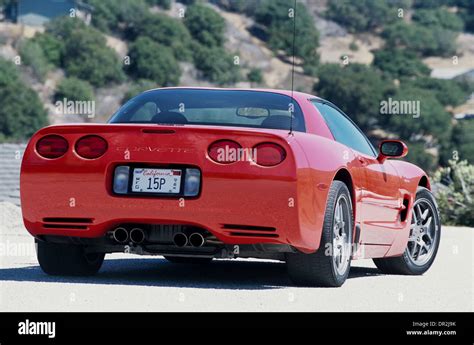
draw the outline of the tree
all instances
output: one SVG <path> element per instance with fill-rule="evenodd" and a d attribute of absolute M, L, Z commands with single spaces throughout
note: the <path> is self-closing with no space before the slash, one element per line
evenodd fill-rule
<path fill-rule="evenodd" d="M 247 79 L 251 82 L 256 83 L 261 83 L 263 80 L 262 72 L 261 69 L 257 68 L 252 68 L 247 75 Z"/>
<path fill-rule="evenodd" d="M 426 151 L 426 143 L 421 140 L 419 141 L 406 141 L 408 148 L 408 153 L 405 160 L 416 165 L 420 167 L 425 171 L 429 172 L 433 172 L 436 168 L 438 166 L 438 162 L 436 157 Z"/>
<path fill-rule="evenodd" d="M 19 52 L 20 50 L 20 55 L 24 64 L 31 67 L 33 73 L 40 81 L 44 81 L 46 74 L 50 71 L 51 67 L 45 55 L 41 46 L 37 43 L 31 40 L 26 40 L 21 42 Z"/>
<path fill-rule="evenodd" d="M 64 48 L 61 58 L 62 66 L 68 75 L 89 81 L 93 86 L 100 87 L 115 82 L 122 81 L 124 76 L 119 58 L 113 50 L 107 46 L 104 36 L 97 30 L 84 24 L 81 20 L 75 18 L 63 17 L 52 21 L 47 25 L 46 32 L 54 37 L 64 43 Z"/>
<path fill-rule="evenodd" d="M 72 77 L 63 79 L 59 84 L 54 97 L 55 101 L 61 101 L 65 98 L 69 100 L 76 101 L 94 101 L 94 91 L 91 85 L 86 81 Z"/>
<path fill-rule="evenodd" d="M 162 7 L 162 8 L 167 10 L 171 9 L 171 0 L 146 0 L 147 3 L 152 6 L 157 6 Z"/>
<path fill-rule="evenodd" d="M 412 17 L 413 21 L 423 26 L 428 27 L 437 27 L 449 30 L 456 31 L 462 31 L 464 24 L 461 18 L 455 14 L 450 12 L 443 8 L 438 8 L 434 9 L 417 9 L 414 13 Z"/>
<path fill-rule="evenodd" d="M 386 114 L 382 116 L 380 124 L 392 132 L 397 134 L 404 140 L 415 140 L 420 136 L 432 136 L 433 142 L 444 144 L 449 141 L 451 133 L 451 116 L 445 110 L 443 106 L 437 99 L 435 94 L 429 90 L 423 89 L 410 84 L 403 84 L 403 82 L 392 97 L 393 101 L 402 102 L 402 101 L 417 102 L 420 108 L 419 114 Z"/>
<path fill-rule="evenodd" d="M 170 48 L 157 43 L 147 37 L 143 37 L 138 39 L 130 45 L 130 49 L 129 54 L 131 62 L 129 68 L 130 74 L 137 78 L 149 79 L 161 86 L 170 86 L 178 84 L 181 73 L 180 68 Z"/>
<path fill-rule="evenodd" d="M 122 104 L 123 104 L 132 98 L 140 94 L 145 91 L 153 89 L 158 87 L 160 86 L 153 81 L 144 79 L 139 79 L 139 80 L 130 86 L 128 90 L 125 94 L 122 100 Z"/>
<path fill-rule="evenodd" d="M 409 24 L 400 21 L 385 28 L 382 35 L 386 40 L 386 45 L 392 47 L 398 47 L 413 51 L 422 56 L 452 56 L 456 51 L 456 46 L 455 41 L 457 34 L 451 31 L 438 26 L 426 27 L 416 24 Z"/>
<path fill-rule="evenodd" d="M 88 3 L 94 7 L 94 13 L 92 17 L 92 24 L 100 30 L 106 32 L 114 31 L 119 32 L 126 31 L 127 29 L 136 25 L 148 14 L 148 4 L 143 0 L 87 0 Z"/>
<path fill-rule="evenodd" d="M 224 42 L 225 21 L 219 14 L 210 7 L 198 3 L 188 7 L 186 13 L 184 20 L 184 23 L 194 39 L 195 39 L 200 43 L 208 47 L 222 46 Z"/>
<path fill-rule="evenodd" d="M 354 63 L 344 67 L 337 64 L 323 64 L 318 71 L 319 82 L 314 87 L 314 91 L 321 97 L 333 102 L 345 112 L 365 131 L 373 129 L 373 126 L 378 124 L 381 116 L 379 112 L 381 101 L 386 100 L 389 95 L 394 91 L 391 83 L 384 78 L 380 72 L 365 65 Z"/>
<path fill-rule="evenodd" d="M 258 6 L 258 1 L 240 0 L 211 0 L 212 3 L 214 3 L 219 6 L 228 11 L 247 14 L 248 15 L 253 15 L 255 12 Z"/>
<path fill-rule="evenodd" d="M 472 91 L 466 90 L 464 87 L 463 83 L 455 80 L 437 79 L 424 76 L 412 80 L 408 80 L 404 83 L 409 83 L 413 86 L 431 91 L 439 102 L 444 106 L 451 106 L 455 107 L 465 102 L 469 96 Z"/>
<path fill-rule="evenodd" d="M 414 52 L 403 49 L 395 48 L 387 48 L 389 49 L 378 50 L 374 52 L 374 56 L 373 65 L 393 78 L 407 77 L 420 76 L 426 76 L 430 74 L 430 69 L 418 58 Z"/>
<path fill-rule="evenodd" d="M 236 82 L 240 79 L 239 67 L 234 62 L 234 58 L 223 49 L 219 47 L 209 48 L 202 46 L 198 46 L 196 45 L 194 57 L 195 65 L 203 74 L 205 78 L 220 85 L 232 84 Z"/>
<path fill-rule="evenodd" d="M 295 56 L 302 58 L 307 64 L 318 64 L 318 58 L 316 50 L 319 45 L 319 34 L 315 27 L 313 19 L 304 5 L 299 2 L 294 10 L 294 2 L 290 0 L 261 0 L 257 8 L 255 15 L 255 20 L 260 24 L 266 27 L 268 45 L 275 51 L 283 50 L 289 56 L 293 56 L 293 47 Z M 296 29 L 296 35 L 294 35 L 294 29 Z M 296 28 L 294 28 L 295 22 L 296 19 Z"/>
<path fill-rule="evenodd" d="M 453 129 L 452 142 L 452 146 L 453 150 L 457 151 L 459 157 L 463 160 L 467 160 L 470 164 L 474 164 L 474 120 L 461 120 L 455 125 Z"/>
<path fill-rule="evenodd" d="M 192 39 L 190 34 L 185 25 L 180 21 L 163 14 L 151 14 L 144 17 L 130 32 L 130 37 L 134 39 L 142 37 L 147 37 L 160 44 L 170 47 L 176 59 L 180 61 L 187 61 L 192 58 L 191 45 Z"/>
<path fill-rule="evenodd" d="M 61 67 L 61 59 L 64 54 L 65 47 L 63 42 L 49 33 L 38 33 L 30 40 L 33 42 L 38 44 L 42 49 L 44 55 L 48 62 L 53 65 L 57 67 Z"/>
<path fill-rule="evenodd" d="M 326 13 L 326 17 L 335 21 L 345 27 L 351 32 L 357 32 L 372 31 L 387 24 L 395 22 L 397 18 L 397 4 L 388 1 L 372 0 L 359 0 L 355 1 L 349 0 L 340 0 L 336 1 L 329 1 Z"/>
<path fill-rule="evenodd" d="M 2 104 L 0 108 L 0 140 L 26 140 L 39 129 L 48 124 L 46 112 L 37 94 L 26 85 L 20 78 L 16 66 L 0 57 L 0 97 Z"/>

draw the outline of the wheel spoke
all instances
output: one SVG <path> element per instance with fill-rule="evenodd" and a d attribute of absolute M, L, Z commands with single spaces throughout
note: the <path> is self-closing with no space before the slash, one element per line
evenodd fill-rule
<path fill-rule="evenodd" d="M 431 223 L 432 221 L 432 217 L 429 217 L 426 222 L 424 226 L 425 226 L 427 230 L 430 229 Z"/>
<path fill-rule="evenodd" d="M 421 220 L 425 220 L 430 211 L 428 208 L 422 213 L 421 217 L 423 219 Z"/>
<path fill-rule="evenodd" d="M 418 213 L 417 214 L 417 218 L 420 220 L 422 220 L 422 214 L 421 207 L 418 203 L 416 210 L 417 208 Z"/>

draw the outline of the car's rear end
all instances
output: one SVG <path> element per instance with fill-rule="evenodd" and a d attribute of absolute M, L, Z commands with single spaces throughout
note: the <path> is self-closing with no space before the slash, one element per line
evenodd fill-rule
<path fill-rule="evenodd" d="M 222 126 L 187 123 L 183 124 L 125 120 L 107 124 L 86 124 L 53 126 L 42 129 L 30 140 L 23 159 L 21 174 L 21 202 L 25 226 L 32 235 L 42 241 L 83 244 L 107 252 L 125 250 L 150 254 L 220 256 L 233 251 L 234 245 L 240 245 L 245 250 L 275 253 L 289 251 L 295 248 L 308 249 L 309 245 L 303 235 L 301 222 L 302 214 L 297 204 L 298 195 L 304 192 L 298 182 L 299 167 L 305 166 L 304 157 L 293 137 L 279 128 L 265 128 L 228 125 Z M 250 122 L 262 114 L 250 114 L 245 110 L 243 117 Z M 170 123 L 174 113 L 162 110 Z"/>

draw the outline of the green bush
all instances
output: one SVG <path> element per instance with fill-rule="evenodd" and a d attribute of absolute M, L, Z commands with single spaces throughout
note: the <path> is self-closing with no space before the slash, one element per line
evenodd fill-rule
<path fill-rule="evenodd" d="M 258 6 L 258 1 L 240 0 L 211 0 L 211 2 L 224 9 L 228 11 L 239 13 L 244 13 L 248 15 L 252 15 L 256 12 L 255 11 Z"/>
<path fill-rule="evenodd" d="M 437 8 L 435 9 L 417 9 L 414 13 L 412 17 L 413 21 L 423 26 L 428 27 L 438 27 L 454 31 L 462 31 L 464 24 L 461 18 L 455 14 L 450 12 L 443 8 Z"/>
<path fill-rule="evenodd" d="M 86 81 L 72 77 L 63 79 L 59 84 L 54 97 L 55 101 L 61 101 L 65 98 L 69 100 L 76 101 L 94 101 L 94 91 L 91 85 Z"/>
<path fill-rule="evenodd" d="M 50 71 L 51 67 L 45 55 L 41 46 L 37 43 L 31 40 L 26 40 L 21 42 L 19 51 L 22 61 L 25 65 L 30 66 L 34 74 L 39 80 L 44 81 L 46 74 Z"/>
<path fill-rule="evenodd" d="M 432 91 L 439 102 L 444 106 L 457 106 L 464 103 L 470 95 L 469 91 L 464 89 L 463 83 L 454 80 L 438 79 L 428 77 L 423 77 L 417 78 L 412 81 L 409 81 L 412 85 L 421 88 Z"/>
<path fill-rule="evenodd" d="M 374 30 L 398 19 L 397 14 L 397 4 L 388 1 L 372 0 L 359 0 L 355 1 L 351 0 L 328 1 L 328 8 L 326 12 L 326 17 L 335 21 L 345 27 L 351 32 L 361 32 Z"/>
<path fill-rule="evenodd" d="M 404 22 L 398 22 L 389 26 L 383 31 L 382 35 L 386 40 L 386 45 L 392 47 L 398 47 L 413 51 L 422 56 L 452 56 L 456 51 L 456 33 L 438 26 L 426 27 L 416 24 L 408 24 Z"/>
<path fill-rule="evenodd" d="M 127 29 L 136 25 L 148 14 L 148 4 L 143 0 L 87 0 L 87 2 L 95 8 L 92 17 L 92 24 L 100 30 L 105 32 L 114 31 L 126 31 Z"/>
<path fill-rule="evenodd" d="M 406 141 L 408 148 L 408 155 L 403 159 L 418 166 L 425 171 L 430 172 L 434 171 L 438 165 L 438 161 L 436 157 L 426 151 L 426 143 L 419 141 Z"/>
<path fill-rule="evenodd" d="M 323 64 L 318 71 L 319 82 L 313 87 L 318 96 L 327 99 L 335 104 L 345 112 L 365 131 L 371 130 L 378 122 L 380 118 L 379 111 L 381 101 L 386 100 L 388 96 L 393 90 L 391 83 L 384 78 L 380 72 L 365 65 L 353 63 L 343 67 L 338 64 Z"/>
<path fill-rule="evenodd" d="M 128 100 L 136 96 L 145 91 L 159 87 L 154 81 L 143 79 L 139 79 L 138 81 L 131 85 L 125 94 L 122 100 L 122 104 L 126 103 Z"/>
<path fill-rule="evenodd" d="M 147 3 L 152 6 L 158 6 L 163 8 L 164 9 L 169 10 L 171 7 L 171 0 L 146 0 Z"/>
<path fill-rule="evenodd" d="M 106 45 L 106 41 L 101 32 L 91 27 L 86 26 L 81 20 L 75 18 L 63 17 L 52 21 L 47 25 L 46 32 L 50 34 L 57 39 L 64 43 L 64 50 L 61 58 L 62 66 L 65 70 L 68 76 L 73 76 L 81 79 L 86 80 L 96 87 L 104 86 L 110 83 L 123 81 L 124 76 L 120 60 L 114 51 Z"/>
<path fill-rule="evenodd" d="M 49 33 L 39 33 L 32 38 L 32 42 L 37 43 L 41 47 L 44 54 L 49 63 L 59 68 L 61 64 L 61 59 L 64 53 L 65 47 L 63 42 Z"/>
<path fill-rule="evenodd" d="M 255 20 L 266 28 L 268 45 L 275 51 L 282 50 L 289 56 L 293 56 L 294 28 L 294 18 L 290 17 L 291 10 L 294 6 L 293 0 L 260 0 L 255 15 Z M 316 50 L 319 45 L 319 34 L 315 27 L 313 18 L 309 13 L 307 8 L 302 3 L 297 3 L 295 14 L 296 26 L 296 38 L 294 46 L 295 52 L 295 56 L 302 58 L 308 63 L 315 64 L 318 60 Z"/>
<path fill-rule="evenodd" d="M 416 137 L 422 135 L 429 135 L 433 136 L 433 141 L 444 144 L 449 141 L 452 127 L 450 114 L 446 112 L 443 106 L 436 98 L 436 94 L 426 89 L 422 89 L 409 84 L 402 83 L 395 94 L 391 97 L 395 101 L 419 101 L 420 111 L 419 117 L 413 114 L 381 114 L 379 123 L 385 128 L 398 135 L 404 140 L 412 140 Z"/>
<path fill-rule="evenodd" d="M 16 66 L 0 57 L 0 98 L 2 106 L 0 108 L 0 137 L 4 140 L 26 140 L 39 129 L 48 124 L 46 112 L 36 92 L 32 90 L 21 80 L 18 72 Z"/>
<path fill-rule="evenodd" d="M 430 74 L 430 69 L 417 57 L 415 53 L 404 49 L 395 48 L 391 49 L 378 50 L 374 52 L 374 56 L 373 65 L 393 78 L 407 77 L 420 76 L 425 76 Z"/>
<path fill-rule="evenodd" d="M 196 46 L 194 56 L 195 65 L 203 74 L 205 78 L 220 85 L 224 85 L 233 84 L 240 80 L 240 70 L 238 65 L 234 64 L 234 57 L 226 52 L 223 48 L 218 47 L 210 48 Z"/>
<path fill-rule="evenodd" d="M 261 83 L 263 80 L 262 71 L 258 68 L 252 68 L 247 75 L 248 82 L 249 81 L 255 83 Z"/>
<path fill-rule="evenodd" d="M 132 39 L 147 37 L 158 43 L 171 48 L 176 59 L 180 61 L 189 61 L 192 57 L 191 46 L 192 39 L 190 34 L 185 25 L 180 21 L 163 14 L 155 14 L 151 15 L 148 15 L 143 18 L 130 33 Z"/>
<path fill-rule="evenodd" d="M 453 150 L 457 150 L 459 157 L 463 160 L 467 160 L 470 164 L 474 164 L 474 120 L 461 120 L 454 126 L 453 131 L 452 140 Z"/>
<path fill-rule="evenodd" d="M 225 20 L 215 11 L 209 7 L 198 3 L 188 7 L 185 14 L 184 23 L 194 39 L 195 39 L 204 46 L 209 47 L 222 46 L 224 41 Z"/>
<path fill-rule="evenodd" d="M 443 224 L 456 225 L 474 226 L 474 166 L 469 164 L 465 161 L 458 162 L 454 160 L 451 160 L 448 167 L 439 168 L 433 176 L 434 189 Z"/>
<path fill-rule="evenodd" d="M 143 37 L 138 39 L 130 45 L 130 49 L 129 54 L 131 62 L 129 68 L 130 74 L 137 78 L 148 79 L 153 81 L 160 86 L 170 86 L 178 84 L 180 78 L 181 72 L 179 65 L 174 56 L 170 48 L 152 41 L 149 37 Z"/>

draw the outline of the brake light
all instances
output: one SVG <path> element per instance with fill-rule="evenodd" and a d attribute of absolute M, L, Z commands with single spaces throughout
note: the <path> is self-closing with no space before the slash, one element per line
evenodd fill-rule
<path fill-rule="evenodd" d="M 208 154 L 210 158 L 216 162 L 223 164 L 227 164 L 235 162 L 239 160 L 240 150 L 243 147 L 236 142 L 229 140 L 220 140 L 211 144 L 208 149 Z"/>
<path fill-rule="evenodd" d="M 61 136 L 57 135 L 49 135 L 42 138 L 37 142 L 36 146 L 36 150 L 38 154 L 45 158 L 52 159 L 58 158 L 62 156 L 68 151 L 69 145 L 66 139 Z"/>
<path fill-rule="evenodd" d="M 283 147 L 277 144 L 271 143 L 261 143 L 254 147 L 256 154 L 256 164 L 263 166 L 274 166 L 280 164 L 286 157 L 286 152 Z"/>
<path fill-rule="evenodd" d="M 95 159 L 100 157 L 107 151 L 108 145 L 106 141 L 102 138 L 98 136 L 94 135 L 91 135 L 80 138 L 76 143 L 75 148 L 76 153 L 80 156 L 87 159 Z"/>

